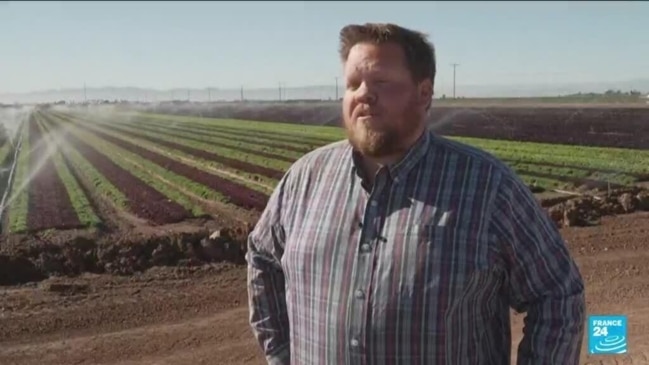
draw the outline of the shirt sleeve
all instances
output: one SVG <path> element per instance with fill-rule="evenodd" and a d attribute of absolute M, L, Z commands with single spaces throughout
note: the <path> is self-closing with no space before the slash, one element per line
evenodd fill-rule
<path fill-rule="evenodd" d="M 254 335 L 262 349 L 268 363 L 274 365 L 288 365 L 290 361 L 289 325 L 285 295 L 285 281 L 281 264 L 281 259 L 284 249 L 284 229 L 281 218 L 282 206 L 286 192 L 286 175 L 280 182 L 271 196 L 254 229 L 248 237 L 246 258 L 247 264 L 247 282 L 249 306 L 249 319 Z"/>
<path fill-rule="evenodd" d="M 510 305 L 518 312 L 526 312 L 524 335 L 518 349 L 518 365 L 547 364 L 578 365 L 584 332 L 585 312 L 584 283 L 577 266 L 570 254 L 557 226 L 536 200 L 527 186 L 512 172 L 503 175 L 495 200 L 490 229 L 502 252 L 508 270 L 508 286 Z"/>

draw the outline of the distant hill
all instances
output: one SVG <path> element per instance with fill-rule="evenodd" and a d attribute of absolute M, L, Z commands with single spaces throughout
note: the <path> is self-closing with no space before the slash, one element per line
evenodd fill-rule
<path fill-rule="evenodd" d="M 133 87 L 87 87 L 84 94 L 84 88 L 53 90 L 48 90 L 25 93 L 0 93 L 0 103 L 35 103 L 63 101 L 81 102 L 85 100 L 107 100 L 144 101 L 153 102 L 177 100 L 206 101 L 210 100 L 214 101 L 221 100 L 227 101 L 244 99 L 251 100 L 280 100 L 280 88 L 232 89 L 218 89 L 220 88 L 158 90 Z M 625 91 L 636 90 L 643 93 L 649 93 L 649 79 L 638 79 L 633 80 L 613 82 L 571 83 L 548 85 L 533 85 L 529 84 L 511 85 L 457 85 L 457 97 L 482 98 L 513 97 L 548 97 L 584 93 L 603 93 L 607 90 L 620 90 Z M 317 85 L 313 86 L 291 87 L 281 89 L 281 100 L 298 99 L 317 99 L 324 100 L 336 98 L 336 90 L 334 85 Z M 436 89 L 436 97 L 451 96 L 453 91 L 439 85 Z M 338 92 L 338 97 L 343 96 L 343 89 L 340 85 Z"/>

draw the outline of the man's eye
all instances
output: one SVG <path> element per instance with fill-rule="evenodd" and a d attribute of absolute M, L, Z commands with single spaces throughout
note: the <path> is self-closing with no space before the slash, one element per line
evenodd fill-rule
<path fill-rule="evenodd" d="M 347 89 L 350 90 L 354 90 L 358 89 L 359 85 L 358 83 L 348 83 L 346 86 Z"/>

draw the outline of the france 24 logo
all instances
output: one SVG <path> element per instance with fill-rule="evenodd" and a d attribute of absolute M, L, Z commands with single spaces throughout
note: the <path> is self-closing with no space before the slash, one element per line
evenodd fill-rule
<path fill-rule="evenodd" d="M 589 354 L 622 354 L 627 353 L 627 317 L 623 315 L 592 315 L 588 317 L 588 346 Z"/>

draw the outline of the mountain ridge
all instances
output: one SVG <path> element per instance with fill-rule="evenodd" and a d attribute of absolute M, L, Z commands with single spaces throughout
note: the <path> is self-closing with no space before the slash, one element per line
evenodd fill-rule
<path fill-rule="evenodd" d="M 249 100 L 277 100 L 302 99 L 336 99 L 336 85 L 308 85 L 280 88 L 220 88 L 216 87 L 159 89 L 130 86 L 110 86 L 78 88 L 50 89 L 18 93 L 0 92 L 0 103 L 31 103 L 56 102 L 61 100 L 79 102 L 86 100 L 113 100 L 146 101 L 151 102 L 173 100 L 185 100 L 198 101 L 239 100 L 243 98 Z M 537 97 L 558 96 L 580 93 L 602 93 L 609 89 L 625 91 L 637 90 L 645 94 L 649 92 L 649 78 L 640 78 L 632 80 L 550 84 L 457 85 L 455 94 L 459 97 L 482 98 L 505 97 Z M 435 97 L 452 97 L 452 88 L 443 85 L 436 87 Z M 339 84 L 337 96 L 342 97 L 345 88 Z"/>

